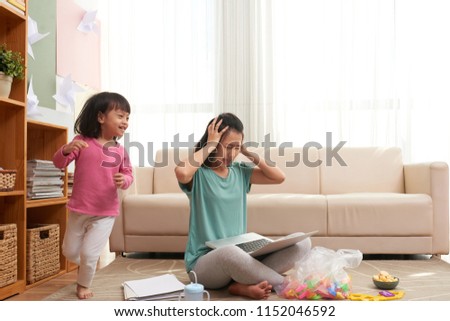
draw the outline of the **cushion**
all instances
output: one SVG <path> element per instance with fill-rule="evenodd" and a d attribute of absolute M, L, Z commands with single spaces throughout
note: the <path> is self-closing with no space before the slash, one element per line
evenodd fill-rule
<path fill-rule="evenodd" d="M 325 235 L 327 230 L 327 205 L 325 196 L 321 195 L 291 194 L 253 194 L 248 196 L 248 231 L 255 232 L 269 236 L 282 236 L 297 232 L 307 232 L 315 230 L 319 230 L 319 235 Z"/>
<path fill-rule="evenodd" d="M 431 236 L 433 233 L 433 206 L 431 197 L 425 194 L 378 193 L 349 193 L 351 194 L 333 195 L 327 195 L 328 207 L 328 232 L 329 236 Z"/>
<path fill-rule="evenodd" d="M 268 164 L 273 163 L 277 165 L 285 174 L 286 178 L 282 184 L 253 185 L 250 192 L 251 194 L 260 193 L 268 194 L 269 193 L 288 193 L 311 194 L 320 194 L 320 181 L 319 177 L 320 171 L 319 166 L 312 166 L 311 163 L 317 162 L 319 158 L 318 149 L 312 147 L 306 150 L 296 147 L 292 148 L 273 148 L 267 149 L 261 148 L 249 149 L 264 158 Z M 250 161 L 241 154 L 237 157 L 237 161 Z M 268 155 L 264 154 L 268 151 Z"/>
<path fill-rule="evenodd" d="M 380 148 L 376 147 L 352 148 L 341 148 L 337 153 L 341 160 L 345 164 L 340 164 L 337 157 L 331 157 L 334 155 L 327 149 L 321 149 L 319 152 L 321 163 L 320 167 L 321 173 L 321 194 L 334 194 L 364 192 L 404 193 L 404 182 L 402 156 L 400 148 Z"/>
<path fill-rule="evenodd" d="M 187 235 L 189 223 L 189 201 L 187 197 L 184 193 L 175 193 L 171 194 L 139 195 L 128 195 L 123 201 L 123 209 L 124 213 L 123 217 L 124 231 L 124 235 Z"/>
<path fill-rule="evenodd" d="M 176 166 L 182 159 L 186 157 L 188 153 L 188 149 L 162 149 L 157 151 L 155 159 L 154 170 L 153 190 L 155 194 L 166 193 L 182 193 L 184 194 L 180 188 L 174 171 Z"/>

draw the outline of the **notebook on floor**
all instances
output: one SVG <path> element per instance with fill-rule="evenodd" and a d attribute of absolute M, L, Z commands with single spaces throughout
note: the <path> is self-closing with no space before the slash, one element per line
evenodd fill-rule
<path fill-rule="evenodd" d="M 319 231 L 314 231 L 306 233 L 297 232 L 275 240 L 268 238 L 256 233 L 251 232 L 228 238 L 220 239 L 206 242 L 205 245 L 212 249 L 215 249 L 226 246 L 234 245 L 239 247 L 254 257 L 274 252 L 283 249 L 303 240 L 317 233 Z"/>
<path fill-rule="evenodd" d="M 184 284 L 176 278 L 176 276 L 172 274 L 165 274 L 158 276 L 142 279 L 127 281 L 123 283 L 124 298 L 128 301 L 139 301 L 162 300 L 177 300 L 180 294 L 184 289 Z"/>

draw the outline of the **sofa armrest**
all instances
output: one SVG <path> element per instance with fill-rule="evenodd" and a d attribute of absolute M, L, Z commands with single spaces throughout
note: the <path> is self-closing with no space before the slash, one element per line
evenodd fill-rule
<path fill-rule="evenodd" d="M 123 214 L 123 200 L 127 195 L 131 194 L 135 194 L 135 181 L 127 190 L 118 190 L 119 198 L 119 214 L 115 221 L 109 240 L 109 246 L 111 252 L 125 252 L 125 237 L 124 233 Z"/>
<path fill-rule="evenodd" d="M 432 198 L 433 204 L 433 223 L 434 227 L 433 238 L 433 253 L 449 254 L 449 175 L 448 164 L 444 162 L 429 162 L 431 163 L 404 164 L 405 188 L 405 192 L 409 194 L 427 194 Z"/>
<path fill-rule="evenodd" d="M 111 252 L 125 252 L 125 241 L 124 218 L 125 214 L 123 208 L 123 201 L 127 195 L 139 194 L 143 194 L 145 193 L 149 194 L 153 193 L 153 172 L 154 172 L 152 167 L 133 167 L 134 182 L 125 190 L 118 189 L 119 203 L 119 215 L 116 219 L 109 239 L 110 249 Z"/>

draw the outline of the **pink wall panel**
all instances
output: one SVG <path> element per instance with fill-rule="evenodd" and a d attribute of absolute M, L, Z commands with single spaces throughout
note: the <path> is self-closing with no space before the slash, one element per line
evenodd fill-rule
<path fill-rule="evenodd" d="M 100 90 L 100 35 L 93 32 L 85 33 L 81 32 L 77 28 L 86 12 L 72 0 L 57 0 L 57 75 L 64 77 L 71 74 L 72 80 L 80 84 L 88 86 L 94 89 Z"/>

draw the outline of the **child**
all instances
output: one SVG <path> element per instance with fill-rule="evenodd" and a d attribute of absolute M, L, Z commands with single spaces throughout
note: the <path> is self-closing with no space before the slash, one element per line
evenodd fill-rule
<path fill-rule="evenodd" d="M 279 184 L 285 180 L 284 173 L 276 166 L 268 166 L 264 160 L 251 153 L 242 145 L 243 137 L 243 124 L 234 114 L 224 113 L 210 121 L 204 135 L 194 148 L 194 154 L 179 163 L 174 170 L 181 188 L 188 196 L 190 203 L 190 222 L 188 242 L 185 254 L 186 271 L 195 271 L 199 282 L 210 288 L 216 289 L 229 285 L 228 289 L 231 294 L 245 296 L 255 299 L 267 299 L 273 287 L 277 289 L 282 286 L 284 278 L 281 274 L 294 267 L 295 263 L 311 249 L 311 241 L 307 239 L 287 248 L 263 257 L 254 258 L 237 247 L 231 246 L 210 250 L 205 245 L 205 241 L 234 236 L 246 232 L 247 215 L 246 196 L 252 184 Z M 233 162 L 240 152 L 253 162 L 254 166 Z"/>
<path fill-rule="evenodd" d="M 132 170 L 128 156 L 125 150 L 116 140 L 122 136 L 127 128 L 130 111 L 130 104 L 121 94 L 106 92 L 101 92 L 89 98 L 86 102 L 75 123 L 74 129 L 77 136 L 69 143 L 61 147 L 53 156 L 53 163 L 59 168 L 65 168 L 75 159 L 74 181 L 72 195 L 68 203 L 69 215 L 62 248 L 63 252 L 67 259 L 79 265 L 77 281 L 77 295 L 79 299 L 87 299 L 94 296 L 90 288 L 94 276 L 98 259 L 109 238 L 115 219 L 119 214 L 119 204 L 117 188 L 127 189 L 133 181 Z"/>

